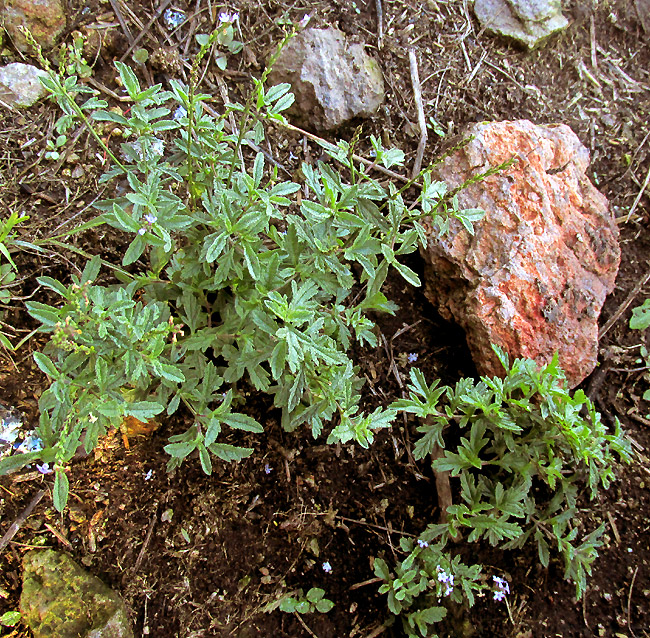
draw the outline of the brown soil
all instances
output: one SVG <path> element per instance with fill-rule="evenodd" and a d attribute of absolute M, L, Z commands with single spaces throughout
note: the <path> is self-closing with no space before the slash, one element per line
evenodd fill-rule
<path fill-rule="evenodd" d="M 371 557 L 394 554 L 402 533 L 417 534 L 438 515 L 431 469 L 413 461 L 409 449 L 415 433 L 410 421 L 380 434 L 372 448 L 321 445 L 304 432 L 284 433 L 265 398 L 252 396 L 247 409 L 265 425 L 265 435 L 249 440 L 257 454 L 238 464 L 217 466 L 210 478 L 191 460 L 169 476 L 163 445 L 183 424 L 168 422 L 148 438 L 132 440 L 128 452 L 118 439 L 107 440 L 97 454 L 72 466 L 70 508 L 57 516 L 48 493 L 0 555 L 0 614 L 19 605 L 22 555 L 35 544 L 64 549 L 125 597 L 138 636 L 155 635 L 178 638 L 272 636 L 333 638 L 375 635 L 388 611 L 372 580 Z M 617 311 L 650 266 L 650 201 L 647 190 L 629 216 L 650 167 L 650 38 L 643 31 L 632 0 L 565 1 L 570 28 L 530 54 L 481 32 L 467 0 L 383 1 L 384 46 L 376 51 L 389 88 L 386 106 L 363 129 L 406 151 L 410 167 L 417 147 L 417 119 L 409 75 L 408 46 L 417 48 L 425 109 L 449 135 L 441 139 L 430 130 L 425 162 L 434 159 L 449 138 L 473 121 L 527 118 L 538 123 L 568 123 L 592 153 L 592 180 L 608 198 L 620 224 L 623 255 L 617 286 L 603 310 L 602 324 Z M 650 295 L 649 283 L 601 340 L 601 368 L 581 386 L 590 391 L 608 420 L 618 416 L 634 441 L 638 457 L 600 501 L 583 505 L 585 526 L 607 522 L 607 536 L 584 599 L 577 602 L 558 562 L 543 570 L 533 549 L 513 554 L 476 546 L 471 559 L 508 575 L 512 591 L 507 608 L 484 598 L 467 615 L 475 636 L 531 637 L 650 636 L 650 464 L 644 452 L 650 447 L 650 406 L 640 398 L 650 385 L 638 345 L 650 348 L 649 335 L 627 329 L 631 309 Z M 49 102 L 21 112 L 3 113 L 0 198 L 5 208 L 32 215 L 25 228 L 25 239 L 53 237 L 94 216 L 88 205 L 107 187 L 97 185 L 103 159 L 81 128 L 70 161 L 50 162 L 42 156 L 58 112 Z M 416 352 L 421 369 L 448 384 L 475 371 L 460 329 L 443 321 L 418 290 L 391 278 L 385 293 L 401 306 L 397 316 L 377 318 L 387 346 L 357 351 L 369 407 L 399 398 L 408 366 L 403 353 Z M 373 46 L 377 43 L 376 2 L 241 2 L 227 8 L 239 10 L 244 53 L 231 59 L 225 79 L 231 99 L 243 97 L 282 33 L 281 22 L 312 14 L 312 26 L 335 25 Z M 46 381 L 30 357 L 44 342 L 37 335 L 15 353 L 2 352 L 0 402 L 21 409 L 28 424 L 37 421 L 36 403 Z M 66 280 L 85 260 L 51 243 L 46 254 L 19 254 L 19 285 L 11 290 L 16 297 L 43 299 L 34 278 L 43 273 Z M 0 479 L 0 535 L 5 532 L 39 489 L 51 490 L 52 478 L 29 472 Z M 337 606 L 329 613 L 298 617 L 264 608 L 288 591 L 322 586 Z M 120 234 L 102 227 L 68 239 L 78 248 L 118 262 L 128 242 Z M 117 90 L 112 62 L 128 45 L 118 26 L 96 60 L 95 79 L 110 90 Z M 172 61 L 190 36 L 187 25 L 171 36 L 158 19 L 141 41 L 151 54 L 163 46 Z M 303 140 L 277 131 L 270 139 L 273 155 L 292 173 L 303 158 Z M 118 24 L 107 5 L 72 3 L 69 32 L 99 19 Z M 16 341 L 35 327 L 17 302 L 4 311 L 2 326 Z M 124 20 L 137 35 L 156 10 L 141 0 L 124 9 Z M 207 32 L 208 8 L 180 1 L 172 5 L 191 14 L 200 7 L 194 32 Z M 146 67 L 156 81 L 167 82 L 171 62 Z M 202 89 L 218 94 L 211 70 Z M 7 636 L 29 636 L 26 628 L 4 629 Z M 401 636 L 396 625 L 381 635 Z M 333 568 L 328 575 L 321 567 L 326 560 Z M 354 133 L 352 125 L 340 137 Z"/>

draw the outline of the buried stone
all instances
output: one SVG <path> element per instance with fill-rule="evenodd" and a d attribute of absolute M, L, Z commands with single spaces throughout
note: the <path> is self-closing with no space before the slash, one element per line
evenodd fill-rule
<path fill-rule="evenodd" d="M 76 564 L 67 554 L 51 550 L 40 550 L 27 553 L 23 560 L 23 588 L 20 601 L 20 609 L 24 620 L 31 630 L 35 638 L 133 638 L 133 632 L 129 623 L 125 606 L 120 597 L 97 578 Z"/>
<path fill-rule="evenodd" d="M 564 29 L 568 26 L 568 21 L 562 14 L 560 0 L 475 0 L 474 11 L 481 25 L 487 30 L 515 41 L 530 49 L 537 47 L 549 36 Z"/>
<path fill-rule="evenodd" d="M 588 180 L 589 153 L 567 125 L 540 126 L 524 121 L 474 124 L 465 133 L 475 139 L 437 166 L 434 177 L 456 188 L 470 178 L 515 157 L 514 165 L 459 192 L 459 208 L 481 208 L 486 216 L 476 224 L 474 236 L 453 219 L 450 234 L 440 239 L 432 228 L 426 251 L 425 293 L 445 318 L 456 321 L 465 329 L 470 350 L 480 374 L 503 375 L 503 370 L 490 344 L 497 344 L 512 356 L 535 359 L 540 365 L 550 362 L 556 351 L 570 387 L 578 385 L 596 366 L 598 351 L 598 318 L 606 296 L 612 291 L 620 260 L 617 226 L 605 198 Z"/>

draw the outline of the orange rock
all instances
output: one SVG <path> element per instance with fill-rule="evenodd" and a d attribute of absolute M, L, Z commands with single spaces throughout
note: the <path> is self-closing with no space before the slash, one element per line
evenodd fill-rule
<path fill-rule="evenodd" d="M 468 343 L 480 373 L 500 376 L 503 371 L 489 344 L 496 343 L 514 357 L 528 357 L 547 364 L 556 350 L 571 387 L 580 383 L 596 366 L 598 350 L 598 319 L 605 297 L 613 288 L 620 260 L 618 230 L 605 198 L 591 183 L 586 175 L 590 154 L 569 127 L 562 125 L 539 126 L 525 120 L 514 122 L 482 123 L 471 126 L 466 134 L 476 139 L 438 166 L 435 177 L 453 188 L 475 175 L 515 157 L 519 160 L 510 168 L 465 189 L 459 196 L 460 208 L 482 208 L 487 215 L 475 225 L 475 236 L 471 235 L 454 219 L 448 236 L 438 240 L 432 229 L 425 257 L 428 264 L 425 280 L 425 293 L 447 319 L 454 319 L 466 330 Z"/>

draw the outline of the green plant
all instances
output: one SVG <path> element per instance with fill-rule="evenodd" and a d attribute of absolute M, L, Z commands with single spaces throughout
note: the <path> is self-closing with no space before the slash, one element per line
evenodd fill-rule
<path fill-rule="evenodd" d="M 0 254 L 6 263 L 0 258 L 0 304 L 9 304 L 12 300 L 11 287 L 15 285 L 18 272 L 18 268 L 12 257 L 12 253 L 20 249 L 32 249 L 37 251 L 41 249 L 33 244 L 19 239 L 15 229 L 17 225 L 28 220 L 30 216 L 20 215 L 13 210 L 7 219 L 0 221 Z M 14 348 L 9 339 L 7 334 L 0 330 L 0 344 L 10 350 Z M 1 320 L 5 313 L 0 313 Z"/>
<path fill-rule="evenodd" d="M 13 627 L 17 625 L 21 621 L 22 617 L 21 613 L 18 611 L 8 611 L 3 614 L 0 618 L 0 625 L 7 627 Z"/>
<path fill-rule="evenodd" d="M 646 330 L 650 325 L 650 299 L 646 299 L 642 305 L 635 308 L 629 322 L 629 326 L 631 329 L 642 330 Z"/>
<path fill-rule="evenodd" d="M 582 537 L 578 514 L 580 489 L 585 484 L 590 500 L 596 497 L 600 488 L 607 489 L 614 476 L 615 455 L 627 463 L 631 459 L 630 444 L 624 439 L 617 421 L 615 431 L 609 435 L 592 403 L 581 390 L 572 394 L 564 387 L 564 376 L 556 359 L 539 369 L 535 361 L 517 358 L 511 365 L 504 352 L 493 346 L 506 372 L 505 378 L 462 379 L 453 387 L 439 386 L 438 380 L 429 385 L 420 371 L 412 367 L 408 397 L 394 402 L 391 408 L 413 414 L 422 421 L 417 431 L 423 436 L 415 442 L 414 457 L 422 460 L 436 451 L 432 466 L 435 472 L 448 474 L 459 479 L 459 501 L 446 509 L 444 522 L 429 525 L 415 548 L 410 541 L 401 548 L 411 553 L 397 568 L 397 580 L 390 576 L 386 564 L 380 561 L 375 573 L 386 582 L 381 589 L 389 594 L 389 607 L 394 614 L 405 613 L 404 624 L 413 630 L 422 611 L 426 618 L 437 618 L 443 612 L 430 601 L 441 596 L 433 569 L 442 569 L 462 583 L 462 592 L 453 594 L 473 604 L 473 590 L 479 589 L 477 566 L 466 567 L 450 555 L 449 541 L 466 537 L 467 543 L 485 540 L 504 549 L 521 548 L 526 542 L 535 541 L 541 565 L 548 566 L 553 545 L 564 561 L 564 578 L 575 582 L 577 598 L 583 595 L 605 524 Z"/>
<path fill-rule="evenodd" d="M 334 603 L 325 597 L 325 590 L 315 587 L 308 590 L 305 596 L 302 589 L 297 590 L 294 595 L 289 595 L 282 598 L 279 604 L 279 609 L 284 612 L 304 614 L 317 612 L 322 613 L 327 613 L 334 607 Z"/>
<path fill-rule="evenodd" d="M 55 161 L 59 159 L 61 155 L 59 151 L 66 144 L 67 140 L 67 135 L 59 135 L 53 140 L 47 140 L 46 147 L 45 158 L 51 160 Z"/>
<path fill-rule="evenodd" d="M 408 556 L 394 567 L 394 574 L 382 558 L 374 558 L 374 574 L 384 582 L 378 592 L 387 594 L 387 603 L 390 611 L 394 616 L 401 617 L 404 631 L 409 637 L 432 636 L 430 627 L 442 621 L 447 616 L 447 608 L 440 602 L 445 598 L 457 603 L 467 602 L 472 607 L 476 594 L 488 588 L 481 580 L 481 567 L 477 565 L 469 566 L 462 563 L 460 556 L 450 557 L 449 552 L 445 552 L 445 540 L 432 545 L 420 538 L 416 544 L 411 538 L 401 538 L 400 543 L 400 550 Z"/>
<path fill-rule="evenodd" d="M 38 434 L 45 444 L 42 452 L 2 460 L 0 473 L 40 458 L 55 465 L 54 504 L 61 510 L 69 495 L 65 469 L 83 439 L 87 452 L 110 427 L 119 428 L 125 415 L 145 419 L 181 410 L 191 425 L 169 439 L 170 470 L 194 453 L 206 474 L 212 472 L 212 459 L 241 460 L 253 451 L 231 436 L 233 429 L 258 434 L 263 428 L 246 410 L 246 397 L 251 389 L 267 394 L 281 413 L 281 425 L 289 432 L 305 424 L 317 438 L 327 430 L 328 443 L 354 441 L 368 447 L 377 429 L 390 426 L 396 410 L 378 408 L 368 415 L 360 411 L 360 380 L 348 352 L 354 341 L 376 346 L 377 338 L 368 311 L 393 312 L 395 307 L 380 290 L 391 265 L 410 283 L 419 284 L 418 276 L 399 260 L 427 239 L 418 221 L 423 212 L 410 210 L 392 184 L 386 189 L 352 161 L 352 145 L 342 142 L 325 149 L 343 165 L 348 178 L 324 162 L 301 167 L 310 196 L 297 203 L 298 183 L 279 181 L 276 169 L 269 169 L 261 152 L 244 160 L 241 148 L 247 141 L 262 142 L 265 121 L 284 121 L 281 112 L 294 101 L 287 84 L 265 89 L 263 76 L 245 105 L 229 104 L 223 116 L 211 117 L 201 105 L 209 97 L 194 90 L 200 61 L 218 37 L 218 32 L 204 41 L 193 65 L 189 87 L 172 80 L 169 92 L 158 85 L 143 89 L 131 68 L 116 62 L 122 82 L 132 102 L 128 117 L 105 109 L 106 103 L 93 96 L 81 105 L 77 99 L 90 89 L 52 72 L 43 82 L 64 109 L 59 128 L 68 128 L 75 119 L 83 121 L 114 164 L 101 180 L 121 179 L 125 193 L 97 204 L 101 221 L 129 234 L 132 240 L 121 261 L 124 268 L 114 268 L 115 282 L 99 285 L 100 259 L 91 259 L 81 277 L 68 286 L 44 276 L 38 282 L 62 298 L 62 306 L 28 302 L 28 310 L 53 337 L 43 352 L 34 357 L 53 384 L 41 397 Z M 107 146 L 89 119 L 120 125 L 126 139 L 118 153 Z M 445 187 L 425 192 L 427 213 L 435 219 L 446 216 Z M 375 145 L 382 165 L 390 166 L 404 157 Z M 231 113 L 242 113 L 238 133 L 227 133 L 224 123 Z M 178 104 L 187 114 L 176 121 L 167 117 Z"/>

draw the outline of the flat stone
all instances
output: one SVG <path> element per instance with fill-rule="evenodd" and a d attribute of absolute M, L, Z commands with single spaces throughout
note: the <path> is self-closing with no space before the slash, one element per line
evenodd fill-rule
<path fill-rule="evenodd" d="M 23 52 L 32 53 L 31 47 L 20 29 L 22 25 L 29 30 L 38 44 L 45 49 L 52 48 L 56 43 L 57 39 L 66 27 L 65 7 L 62 0 L 0 0 L 0 17 L 3 21 L 5 29 L 16 47 Z"/>
<path fill-rule="evenodd" d="M 269 84 L 291 83 L 296 100 L 289 112 L 301 123 L 317 130 L 332 130 L 354 117 L 369 117 L 377 110 L 384 98 L 384 86 L 382 74 L 377 62 L 365 52 L 363 45 L 349 42 L 345 34 L 336 28 L 318 29 L 313 28 L 305 30 L 288 42 L 274 65 L 269 78 Z"/>
<path fill-rule="evenodd" d="M 513 166 L 461 191 L 458 196 L 460 209 L 475 208 L 485 210 L 485 217 L 475 224 L 475 235 L 469 234 L 456 219 L 451 221 L 451 233 L 440 239 L 431 227 L 426 257 L 425 293 L 447 319 L 456 321 L 465 329 L 470 350 L 480 374 L 503 375 L 503 370 L 489 344 L 501 345 L 511 356 L 533 358 L 541 365 L 549 362 L 557 350 L 571 388 L 580 383 L 596 366 L 598 351 L 598 318 L 606 295 L 612 291 L 620 260 L 619 233 L 605 197 L 593 186 L 586 175 L 590 154 L 567 125 L 539 126 L 524 120 L 515 122 L 481 123 L 470 126 L 465 135 L 476 138 L 443 162 L 433 176 L 455 189 L 468 179 L 515 156 L 518 160 Z"/>
<path fill-rule="evenodd" d="M 47 93 L 47 91 L 40 81 L 38 77 L 47 75 L 45 72 L 32 65 L 20 63 L 13 63 L 4 67 L 0 67 L 0 99 L 14 106 L 24 107 L 28 107 L 32 105 Z"/>
<path fill-rule="evenodd" d="M 129 623 L 125 606 L 121 598 L 100 580 L 76 564 L 67 554 L 51 550 L 38 550 L 27 553 L 23 559 L 23 588 L 20 601 L 20 608 L 23 618 L 33 633 L 34 638 L 133 638 L 133 632 Z"/>
<path fill-rule="evenodd" d="M 568 26 L 568 21 L 562 14 L 561 0 L 475 0 L 474 11 L 481 25 L 489 31 L 514 40 L 530 49 L 537 47 L 549 36 L 562 30 Z"/>

